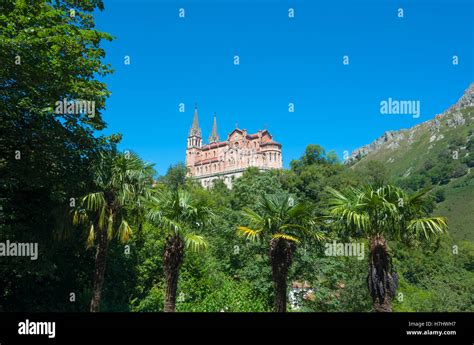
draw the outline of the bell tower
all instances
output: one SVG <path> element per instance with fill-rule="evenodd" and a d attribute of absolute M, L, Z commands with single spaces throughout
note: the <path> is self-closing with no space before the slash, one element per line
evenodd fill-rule
<path fill-rule="evenodd" d="M 193 122 L 191 127 L 189 133 L 187 140 L 186 161 L 186 165 L 188 168 L 188 173 L 194 174 L 193 167 L 196 161 L 198 152 L 200 152 L 202 145 L 202 133 L 199 125 L 198 116 L 198 109 L 196 104 L 195 106 Z"/>

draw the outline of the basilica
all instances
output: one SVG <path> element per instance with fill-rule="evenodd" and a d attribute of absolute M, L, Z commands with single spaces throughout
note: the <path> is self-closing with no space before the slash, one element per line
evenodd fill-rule
<path fill-rule="evenodd" d="M 206 188 L 212 186 L 214 180 L 221 179 L 230 189 L 234 179 L 240 177 L 247 168 L 251 167 L 255 167 L 262 171 L 272 169 L 281 169 L 283 165 L 282 160 L 282 145 L 274 140 L 271 134 L 266 130 L 260 130 L 256 133 L 252 134 L 247 133 L 247 130 L 236 128 L 228 134 L 226 139 L 221 141 L 217 129 L 217 124 L 216 115 L 214 115 L 213 127 L 207 144 L 203 144 L 201 130 L 199 125 L 197 105 L 195 108 L 193 122 L 187 139 L 186 160 L 187 174 L 197 180 Z"/>

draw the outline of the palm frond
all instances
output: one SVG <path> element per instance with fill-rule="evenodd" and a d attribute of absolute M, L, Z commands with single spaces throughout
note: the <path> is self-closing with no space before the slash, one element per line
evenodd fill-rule
<path fill-rule="evenodd" d="M 199 252 L 207 249 L 208 248 L 208 244 L 204 237 L 195 233 L 186 232 L 184 235 L 185 244 L 186 248 L 194 252 Z"/>
<path fill-rule="evenodd" d="M 95 237 L 95 231 L 94 226 L 92 223 L 89 230 L 88 238 L 87 239 L 87 247 L 89 248 L 93 246 L 94 245 Z"/>
<path fill-rule="evenodd" d="M 242 211 L 243 216 L 251 223 L 260 225 L 264 223 L 264 219 L 258 213 L 247 207 L 244 207 Z"/>
<path fill-rule="evenodd" d="M 168 232 L 172 232 L 173 233 L 178 234 L 183 231 L 183 227 L 180 221 L 172 218 L 165 217 L 161 217 L 157 224 L 160 227 L 164 230 Z"/>
<path fill-rule="evenodd" d="M 97 211 L 102 208 L 106 205 L 105 197 L 103 192 L 96 192 L 85 195 L 82 199 L 82 203 L 85 208 L 90 211 Z"/>
<path fill-rule="evenodd" d="M 259 236 L 262 230 L 254 230 L 247 227 L 241 226 L 240 225 L 237 229 L 238 233 L 242 234 L 243 235 L 248 239 L 252 241 L 255 241 L 259 239 Z"/>
<path fill-rule="evenodd" d="M 443 217 L 427 217 L 423 218 L 419 218 L 411 220 L 408 225 L 407 230 L 414 232 L 416 236 L 420 238 L 423 237 L 428 240 L 432 237 L 436 237 L 442 234 L 447 232 L 447 220 Z"/>
<path fill-rule="evenodd" d="M 272 238 L 281 238 L 292 242 L 299 243 L 300 243 L 300 241 L 297 237 L 282 233 L 272 234 Z"/>
<path fill-rule="evenodd" d="M 118 231 L 117 235 L 121 242 L 128 242 L 133 232 L 132 229 L 129 224 L 126 220 L 122 219 L 122 221 L 118 229 Z"/>
<path fill-rule="evenodd" d="M 73 210 L 73 225 L 76 225 L 83 224 L 89 221 L 89 218 L 86 211 L 83 209 L 79 209 L 77 208 Z"/>

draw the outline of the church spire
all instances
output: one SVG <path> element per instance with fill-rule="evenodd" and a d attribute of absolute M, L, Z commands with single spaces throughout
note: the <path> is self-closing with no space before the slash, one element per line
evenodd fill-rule
<path fill-rule="evenodd" d="M 216 117 L 216 113 L 214 113 L 214 117 L 212 130 L 211 134 L 208 139 L 209 141 L 209 143 L 219 142 L 220 140 L 217 130 L 217 124 Z"/>
<path fill-rule="evenodd" d="M 202 135 L 200 127 L 199 128 L 198 113 L 197 104 L 195 104 L 195 108 L 193 122 L 192 126 L 189 133 L 189 136 L 196 136 L 200 138 L 201 138 Z"/>

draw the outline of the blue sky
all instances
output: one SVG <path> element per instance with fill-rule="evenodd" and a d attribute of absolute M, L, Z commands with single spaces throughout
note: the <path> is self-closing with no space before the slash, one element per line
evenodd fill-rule
<path fill-rule="evenodd" d="M 431 118 L 453 104 L 474 79 L 474 2 L 465 0 L 409 0 L 283 1 L 259 0 L 199 1 L 105 0 L 105 11 L 96 14 L 97 28 L 110 33 L 117 39 L 103 45 L 107 54 L 105 61 L 111 64 L 116 72 L 104 79 L 112 93 L 103 116 L 108 125 L 105 134 L 120 132 L 124 135 L 120 148 L 136 151 L 147 161 L 154 162 L 159 173 L 164 174 L 169 165 L 184 160 L 187 135 L 192 122 L 194 103 L 198 103 L 200 124 L 206 141 L 211 130 L 213 113 L 217 113 L 219 134 L 222 140 L 237 124 L 251 132 L 267 128 L 283 146 L 284 166 L 301 155 L 308 144 L 320 144 L 328 150 L 335 150 L 341 158 L 345 150 L 350 151 L 372 141 L 388 130 L 407 128 Z M 381 115 L 380 102 L 388 99 L 421 101 L 421 116 L 416 120 L 410 115 Z M 295 8 L 295 18 L 288 18 L 288 8 Z M 459 56 L 459 65 L 452 65 L 453 54 Z M 288 113 L 288 103 L 294 103 L 295 113 Z M 179 112 L 178 105 L 182 102 L 187 107 L 184 113 Z M 241 65 L 234 65 L 234 55 L 239 55 Z M 179 18 L 179 8 L 185 9 L 185 18 Z M 343 65 L 343 55 L 349 56 L 349 65 Z M 404 18 L 398 18 L 398 8 L 403 8 Z M 123 64 L 125 55 L 130 56 L 130 65 Z"/>

